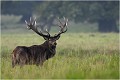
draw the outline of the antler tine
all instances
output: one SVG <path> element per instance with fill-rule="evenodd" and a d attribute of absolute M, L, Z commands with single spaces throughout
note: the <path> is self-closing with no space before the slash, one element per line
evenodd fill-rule
<path fill-rule="evenodd" d="M 65 21 L 65 17 L 63 16 L 64 21 Z"/>
<path fill-rule="evenodd" d="M 65 22 L 64 25 L 64 27 L 67 26 L 68 19 L 67 19 L 64 17 L 63 17 Z"/>
<path fill-rule="evenodd" d="M 62 26 L 59 26 L 61 29 L 63 25 L 58 16 L 58 20 Z"/>
<path fill-rule="evenodd" d="M 62 33 L 66 32 L 67 30 L 67 25 L 68 19 L 67 19 L 64 17 L 63 16 L 64 21 L 65 21 L 61 29 Z M 66 27 L 66 30 L 63 29 Z M 64 31 L 63 32 L 63 30 L 64 30 Z"/>
<path fill-rule="evenodd" d="M 32 23 L 32 18 L 30 16 L 30 23 Z"/>
<path fill-rule="evenodd" d="M 39 35 L 44 37 L 48 37 L 49 39 L 50 35 L 50 33 L 49 35 L 47 31 L 47 35 L 43 34 L 41 30 L 39 32 L 37 27 L 36 24 L 36 19 L 35 17 L 33 21 L 31 17 L 30 18 L 30 22 L 29 23 L 25 20 L 26 25 L 27 23 L 27 28 L 30 29 L 31 29 Z"/>
<path fill-rule="evenodd" d="M 33 26 L 34 24 L 35 30 L 39 32 L 37 29 L 36 23 L 37 25 L 36 20 L 36 16 L 33 21 L 33 23 L 31 22 Z"/>
<path fill-rule="evenodd" d="M 61 23 L 60 24 L 57 22 L 57 24 L 56 25 L 61 28 Z M 59 18 L 59 17 L 58 17 Z M 59 20 L 59 19 L 58 20 Z"/>
<path fill-rule="evenodd" d="M 30 23 L 28 23 L 25 19 L 25 22 L 27 26 L 28 30 L 32 29 L 29 27 Z"/>
<path fill-rule="evenodd" d="M 36 16 L 33 21 L 32 25 L 35 25 L 36 27 Z"/>
<path fill-rule="evenodd" d="M 50 38 L 50 34 L 47 29 L 45 30 L 46 32 L 49 36 Z"/>
<path fill-rule="evenodd" d="M 66 32 L 67 30 L 67 25 L 68 19 L 64 19 L 66 18 L 64 16 L 63 18 L 65 22 L 64 24 L 61 22 L 59 18 L 58 19 L 60 23 L 62 26 L 59 27 L 61 28 L 59 32 L 59 33 L 54 35 L 54 37 L 57 37 L 61 35 L 61 34 Z M 66 29 L 65 30 L 65 28 L 66 28 Z"/>

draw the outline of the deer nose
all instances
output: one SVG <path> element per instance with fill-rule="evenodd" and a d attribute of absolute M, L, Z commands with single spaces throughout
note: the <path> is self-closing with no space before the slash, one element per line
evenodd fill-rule
<path fill-rule="evenodd" d="M 56 41 L 54 44 L 55 45 L 57 45 Z"/>

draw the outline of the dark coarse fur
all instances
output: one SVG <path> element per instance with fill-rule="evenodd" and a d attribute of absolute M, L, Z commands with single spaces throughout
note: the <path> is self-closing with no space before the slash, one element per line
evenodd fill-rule
<path fill-rule="evenodd" d="M 26 64 L 31 64 L 29 65 L 33 64 L 38 65 L 36 66 L 43 65 L 44 61 L 47 60 L 55 55 L 56 51 L 55 48 L 56 50 L 56 45 L 51 45 L 50 46 L 49 41 L 45 41 L 43 44 L 39 45 L 34 45 L 29 47 L 23 46 L 18 46 L 13 50 L 12 57 L 12 67 L 13 67 L 17 64 L 21 66 L 21 67 Z"/>

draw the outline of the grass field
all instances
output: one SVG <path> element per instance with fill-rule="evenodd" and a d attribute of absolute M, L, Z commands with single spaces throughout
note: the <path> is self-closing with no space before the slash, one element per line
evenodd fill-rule
<path fill-rule="evenodd" d="M 93 79 L 119 79 L 119 37 L 117 33 L 65 33 L 67 34 L 63 34 L 59 40 L 56 42 L 58 43 L 57 48 L 57 54 L 52 58 L 45 62 L 43 66 L 42 67 L 38 67 L 34 65 L 29 66 L 27 65 L 22 68 L 21 69 L 18 65 L 14 68 L 11 67 L 11 53 L 14 48 L 19 45 L 30 46 L 34 44 L 40 44 L 44 42 L 43 38 L 35 34 L 2 34 L 1 36 L 2 40 L 1 49 L 1 78 L 4 79 L 50 79 L 50 78 L 55 79 L 67 79 Z"/>

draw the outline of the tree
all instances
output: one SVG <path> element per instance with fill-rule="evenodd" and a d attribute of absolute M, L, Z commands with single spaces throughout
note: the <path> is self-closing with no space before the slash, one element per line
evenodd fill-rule
<path fill-rule="evenodd" d="M 59 16 L 60 18 L 64 16 L 77 23 L 80 22 L 88 21 L 89 22 L 97 22 L 98 24 L 98 30 L 101 32 L 118 32 L 118 28 L 116 23 L 119 19 L 119 1 L 1 1 L 1 14 L 7 14 L 22 15 L 23 17 L 21 21 L 23 21 L 31 16 L 33 16 L 33 14 L 37 14 L 40 20 L 41 23 L 42 21 L 42 28 L 45 28 L 43 27 L 48 26 L 48 32 L 51 28 L 51 26 L 52 26 L 55 19 L 55 18 Z"/>
<path fill-rule="evenodd" d="M 40 2 L 34 1 L 1 1 L 1 14 L 5 14 L 14 15 L 22 15 L 21 23 L 22 22 L 24 22 L 24 20 L 29 18 L 30 17 L 31 17 L 33 12 L 31 11 L 33 11 L 35 6 L 38 4 L 40 4 Z"/>
<path fill-rule="evenodd" d="M 43 2 L 42 5 L 37 6 L 36 11 L 36 12 L 40 12 L 41 16 L 41 19 L 44 19 L 45 21 L 49 20 L 47 21 L 51 23 L 53 22 L 55 17 L 58 16 L 63 17 L 61 16 L 65 16 L 67 17 L 71 20 L 73 20 L 77 23 L 78 22 L 82 22 L 86 21 L 91 22 L 97 22 L 98 24 L 98 28 L 100 32 L 110 32 L 115 31 L 113 32 L 118 32 L 118 27 L 117 29 L 116 21 L 118 20 L 119 14 L 119 1 L 78 1 L 80 2 L 76 1 L 51 1 L 53 2 L 46 1 L 48 2 Z M 50 19 L 51 14 L 54 17 L 51 17 L 53 20 Z"/>
<path fill-rule="evenodd" d="M 100 2 L 93 2 L 90 6 L 90 14 L 91 18 L 90 16 L 91 21 L 97 21 L 98 23 L 100 33 L 101 32 L 110 32 L 115 31 L 113 32 L 118 32 L 118 28 L 116 24 L 117 21 L 119 17 L 119 2 L 117 1 L 102 1 Z"/>
<path fill-rule="evenodd" d="M 43 1 L 41 5 L 37 5 L 35 11 L 34 9 L 34 14 L 38 15 L 40 18 L 40 22 L 42 22 L 41 28 L 43 29 L 46 25 L 48 27 L 48 31 L 50 31 L 52 24 L 53 26 L 54 19 L 60 14 L 59 11 L 60 6 L 61 8 L 62 2 L 56 1 L 45 1 L 44 3 Z"/>

